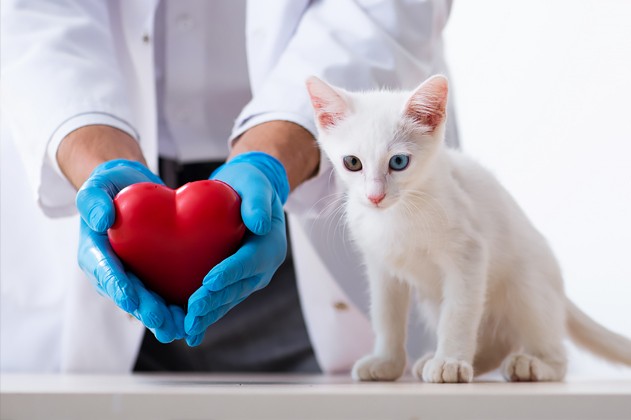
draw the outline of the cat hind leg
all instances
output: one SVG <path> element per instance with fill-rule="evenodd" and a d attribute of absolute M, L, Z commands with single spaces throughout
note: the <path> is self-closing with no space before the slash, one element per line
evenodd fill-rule
<path fill-rule="evenodd" d="M 566 369 L 566 362 L 557 358 L 554 360 L 547 358 L 539 357 L 524 353 L 515 353 L 506 358 L 502 364 L 501 370 L 502 374 L 507 381 L 516 382 L 531 382 L 554 381 L 560 381 L 564 378 Z"/>
<path fill-rule="evenodd" d="M 503 362 L 500 369 L 502 374 L 506 380 L 516 382 L 562 381 L 567 369 L 566 349 L 562 343 L 564 330 L 563 326 L 564 318 L 563 314 L 554 309 L 548 311 L 530 312 L 530 316 L 527 322 L 523 322 L 518 333 L 521 351 L 509 355 Z"/>

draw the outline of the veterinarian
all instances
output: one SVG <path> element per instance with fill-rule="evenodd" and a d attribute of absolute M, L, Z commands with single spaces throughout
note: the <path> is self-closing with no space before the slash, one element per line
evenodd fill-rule
<path fill-rule="evenodd" d="M 247 371 L 348 371 L 355 360 L 369 351 L 372 344 L 366 287 L 360 263 L 350 244 L 344 242 L 344 226 L 333 206 L 340 197 L 328 163 L 321 159 L 314 138 L 317 131 L 303 81 L 312 74 L 349 89 L 412 88 L 433 73 L 446 73 L 440 36 L 451 7 L 448 0 L 398 2 L 329 0 L 225 1 L 33 1 L 3 0 L 2 5 L 2 206 L 0 367 L 2 371 L 63 372 L 125 372 L 134 370 Z M 164 182 L 173 188 L 191 180 L 205 179 L 219 166 L 213 177 L 227 182 L 243 197 L 242 217 L 253 234 L 225 266 L 225 293 L 212 292 L 203 287 L 190 299 L 187 311 L 164 304 L 123 268 L 109 247 L 104 232 L 111 223 L 111 198 L 123 187 L 141 181 Z M 287 243 L 283 210 L 288 213 L 291 252 L 283 265 Z M 420 329 L 417 325 L 410 344 L 419 355 Z M 455 145 L 454 117 L 450 119 L 448 138 Z"/>

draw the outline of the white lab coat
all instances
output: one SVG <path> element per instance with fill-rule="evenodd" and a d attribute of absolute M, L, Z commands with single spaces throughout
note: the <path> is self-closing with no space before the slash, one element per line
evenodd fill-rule
<path fill-rule="evenodd" d="M 2 184 L 0 357 L 2 371 L 126 372 L 133 367 L 144 328 L 96 292 L 76 264 L 78 222 L 74 207 L 75 190 L 58 172 L 45 150 L 71 118 L 97 113 L 134 128 L 150 167 L 155 170 L 158 156 L 156 103 L 152 35 L 157 0 L 131 1 L 120 0 L 100 1 L 59 0 L 54 2 L 3 0 L 2 5 Z M 383 86 L 410 89 L 431 74 L 445 71 L 440 34 L 448 15 L 450 1 L 329 0 L 313 2 L 306 0 L 251 1 L 248 5 L 246 34 L 250 77 L 253 98 L 236 121 L 233 138 L 255 124 L 278 119 L 296 122 L 315 134 L 311 108 L 304 89 L 304 81 L 311 73 L 353 90 Z M 321 368 L 327 372 L 349 369 L 353 362 L 371 349 L 372 335 L 367 315 L 368 299 L 356 253 L 343 242 L 343 225 L 324 211 L 338 189 L 327 161 L 322 161 L 319 175 L 296 189 L 287 201 L 301 301 L 308 330 Z"/>

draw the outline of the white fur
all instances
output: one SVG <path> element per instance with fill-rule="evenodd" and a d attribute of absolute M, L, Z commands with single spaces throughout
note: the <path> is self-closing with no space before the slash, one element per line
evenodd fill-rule
<path fill-rule="evenodd" d="M 412 93 L 383 91 L 353 93 L 332 87 L 313 77 L 307 83 L 319 123 L 319 144 L 334 166 L 336 173 L 347 188 L 346 214 L 351 233 L 365 260 L 372 299 L 371 314 L 376 341 L 373 353 L 359 360 L 354 366 L 353 377 L 359 380 L 395 380 L 404 373 L 406 361 L 405 346 L 409 297 L 413 291 L 423 307 L 427 321 L 437 334 L 437 349 L 420 360 L 411 368 L 416 376 L 430 382 L 470 382 L 474 376 L 501 366 L 507 381 L 557 381 L 565 377 L 566 357 L 563 342 L 568 325 L 579 343 L 611 361 L 631 364 L 631 341 L 606 330 L 592 321 L 566 301 L 559 266 L 545 239 L 534 227 L 510 195 L 487 170 L 458 151 L 448 149 L 443 145 L 447 83 L 443 76 L 433 76 Z M 411 155 L 409 167 L 402 171 L 388 170 L 389 158 L 396 154 Z M 343 167 L 343 156 L 357 156 L 363 164 L 362 171 L 352 172 Z M 424 117 L 413 113 L 426 111 L 441 116 L 436 126 L 423 125 Z M 386 193 L 383 200 L 377 206 L 368 198 L 376 193 Z M 599 342 L 590 341 L 588 333 L 597 333 Z M 426 109 L 417 102 L 431 98 Z M 333 108 L 335 116 L 322 115 Z"/>

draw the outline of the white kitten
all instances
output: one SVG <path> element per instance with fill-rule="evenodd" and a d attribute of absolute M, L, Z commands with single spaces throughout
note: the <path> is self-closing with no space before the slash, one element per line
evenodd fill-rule
<path fill-rule="evenodd" d="M 360 380 L 395 380 L 404 373 L 406 362 L 405 344 L 410 293 L 415 290 L 430 325 L 438 335 L 435 353 L 422 357 L 413 367 L 413 374 L 427 382 L 470 382 L 475 375 L 500 367 L 505 378 L 512 381 L 558 381 L 564 377 L 567 363 L 563 340 L 567 333 L 580 345 L 608 360 L 631 365 L 631 341 L 604 328 L 590 319 L 565 297 L 559 266 L 545 239 L 534 227 L 510 195 L 489 172 L 459 152 L 448 149 L 443 145 L 448 87 L 445 76 L 433 76 L 411 93 L 382 91 L 354 93 L 335 88 L 314 77 L 306 82 L 317 119 L 320 146 L 331 161 L 337 174 L 347 188 L 346 212 L 350 231 L 365 260 L 371 292 L 371 315 L 376 341 L 373 353 L 359 360 L 353 368 L 353 378 Z"/>

